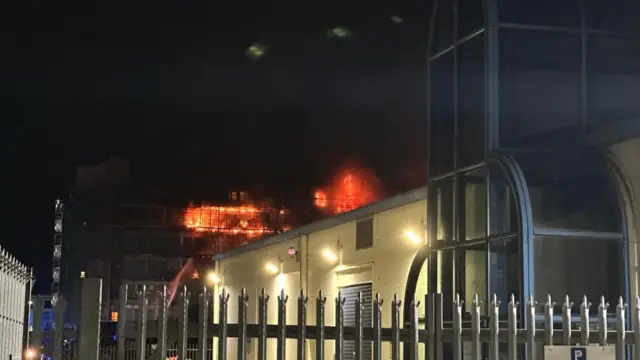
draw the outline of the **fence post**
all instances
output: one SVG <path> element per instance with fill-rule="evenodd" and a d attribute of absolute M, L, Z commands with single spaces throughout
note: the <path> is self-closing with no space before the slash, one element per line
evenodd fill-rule
<path fill-rule="evenodd" d="M 246 292 L 246 288 L 242 288 L 241 292 L 238 297 L 238 334 L 237 357 L 238 360 L 245 360 L 246 358 L 247 329 L 248 297 Z M 204 358 L 199 358 L 199 360 L 204 360 Z"/>
<path fill-rule="evenodd" d="M 218 324 L 219 328 L 219 333 L 218 360 L 226 360 L 227 356 L 227 324 L 228 306 L 228 302 L 230 295 L 226 293 L 226 289 L 222 289 L 220 296 L 219 313 L 219 320 Z"/>
<path fill-rule="evenodd" d="M 98 360 L 100 325 L 100 314 L 102 299 L 102 279 L 98 278 L 86 278 L 81 280 L 81 292 L 80 315 L 78 330 L 78 358 L 84 360 Z"/>
<path fill-rule="evenodd" d="M 564 302 L 562 306 L 563 334 L 562 332 L 562 345 L 571 345 L 572 322 L 571 313 L 571 309 L 574 303 L 570 302 L 569 296 L 565 296 Z"/>
<path fill-rule="evenodd" d="M 399 360 L 400 358 L 400 308 L 402 301 L 398 299 L 397 293 L 396 295 L 395 293 L 391 305 L 391 313 L 392 333 L 391 356 L 391 360 Z"/>
<path fill-rule="evenodd" d="M 208 344 L 207 345 L 208 331 L 208 323 L 209 293 L 206 286 L 204 286 L 199 298 L 199 315 L 198 338 L 198 343 L 197 360 L 204 360 L 206 359 Z"/>
<path fill-rule="evenodd" d="M 435 296 L 431 293 L 427 293 L 425 296 L 425 308 L 426 322 L 425 326 L 427 331 L 426 354 L 427 360 L 435 360 Z"/>
<path fill-rule="evenodd" d="M 301 289 L 300 295 L 298 298 L 298 322 L 297 345 L 297 360 L 305 360 L 306 354 L 305 350 L 306 336 L 306 318 L 307 304 L 308 298 Z"/>
<path fill-rule="evenodd" d="M 162 360 L 166 359 L 167 353 L 167 327 L 168 311 L 169 299 L 167 291 L 167 285 L 163 284 L 160 290 L 159 296 L 160 310 L 157 333 L 158 343 L 157 351 L 159 354 L 159 358 Z"/>
<path fill-rule="evenodd" d="M 282 289 L 280 295 L 278 298 L 278 324 L 277 345 L 276 360 L 286 360 L 286 309 L 288 298 L 287 294 L 286 296 Z"/>
<path fill-rule="evenodd" d="M 435 306 L 434 326 L 435 336 L 435 360 L 443 360 L 443 300 L 443 296 L 440 292 L 435 295 L 434 307 Z"/>
<path fill-rule="evenodd" d="M 266 293 L 265 289 L 263 288 L 260 295 L 259 300 L 258 308 L 259 314 L 258 318 L 259 323 L 258 346 L 258 360 L 266 360 L 266 356 L 267 330 L 267 308 L 269 297 Z M 316 360 L 322 360 L 321 358 Z"/>
<path fill-rule="evenodd" d="M 625 315 L 626 305 L 620 296 L 616 310 L 616 346 L 615 344 L 616 352 L 616 360 L 625 360 L 626 356 L 626 346 L 625 342 L 626 334 L 626 313 Z"/>
<path fill-rule="evenodd" d="M 599 333 L 598 331 L 599 345 L 602 346 L 607 346 L 607 335 L 608 331 L 607 316 L 608 318 L 607 312 L 609 305 L 605 300 L 604 296 L 601 296 L 600 303 L 598 307 L 598 321 Z"/>
<path fill-rule="evenodd" d="M 418 349 L 419 339 L 418 318 L 419 314 L 418 313 L 420 302 L 414 299 L 411 304 L 410 319 L 410 347 L 410 351 L 409 356 L 410 360 L 418 360 Z"/>
<path fill-rule="evenodd" d="M 490 325 L 489 360 L 500 360 L 499 351 L 499 310 L 501 304 L 496 295 L 494 293 L 493 299 L 489 307 Z"/>
<path fill-rule="evenodd" d="M 512 293 L 510 301 L 508 304 L 508 353 L 508 360 L 518 360 L 517 345 L 517 308 L 519 304 L 515 299 L 515 297 Z"/>
<path fill-rule="evenodd" d="M 140 315 L 138 319 L 137 346 L 137 358 L 140 360 L 146 360 L 146 350 L 147 330 L 148 308 L 148 303 L 147 290 L 146 285 L 143 284 L 141 289 L 138 294 L 138 310 Z"/>
<path fill-rule="evenodd" d="M 585 346 L 589 345 L 590 329 L 590 324 L 589 319 L 591 303 L 588 300 L 586 296 L 583 296 L 583 300 L 580 306 L 581 326 L 581 345 Z"/>
<path fill-rule="evenodd" d="M 62 345 L 64 338 L 64 316 L 67 304 L 66 299 L 61 295 L 53 307 L 54 313 L 54 317 L 53 342 L 52 355 L 54 360 L 62 360 Z"/>
<path fill-rule="evenodd" d="M 635 302 L 635 308 L 633 314 L 633 318 L 632 323 L 634 336 L 633 355 L 633 360 L 640 360 L 640 297 L 636 297 Z"/>
<path fill-rule="evenodd" d="M 553 327 L 554 323 L 553 322 L 554 310 L 555 302 L 553 302 L 550 295 L 548 295 L 547 300 L 544 306 L 544 322 L 545 328 L 544 345 L 549 345 L 547 346 L 553 345 L 553 337 L 554 331 Z"/>
<path fill-rule="evenodd" d="M 187 349 L 188 333 L 188 316 L 189 298 L 189 294 L 186 285 L 184 285 L 180 297 L 181 301 L 179 321 L 179 328 L 180 334 L 178 342 L 179 346 L 178 353 L 179 359 L 186 359 L 188 355 Z"/>
<path fill-rule="evenodd" d="M 376 293 L 373 304 L 373 329 L 374 333 L 373 335 L 374 339 L 373 344 L 373 360 L 381 360 L 381 353 L 382 331 L 382 309 L 383 301 L 380 297 L 380 293 Z"/>
<path fill-rule="evenodd" d="M 363 323 L 362 318 L 363 312 L 362 293 L 358 292 L 355 302 L 354 313 L 355 311 L 355 360 L 363 360 L 362 356 L 363 348 Z"/>
<path fill-rule="evenodd" d="M 460 300 L 459 294 L 456 294 L 453 306 L 453 341 L 452 348 L 453 352 L 452 356 L 453 360 L 463 360 L 462 357 L 462 307 L 463 301 Z"/>
<path fill-rule="evenodd" d="M 471 323 L 472 333 L 472 340 L 471 349 L 472 351 L 471 360 L 480 360 L 482 348 L 480 340 L 481 327 L 480 318 L 480 302 L 477 293 L 476 293 L 473 300 L 471 310 L 471 317 L 472 325 Z"/>
<path fill-rule="evenodd" d="M 535 341 L 536 325 L 536 303 L 532 295 L 527 302 L 526 325 L 526 336 L 525 340 L 526 342 L 527 360 L 536 360 L 535 353 L 535 349 L 537 345 Z"/>
<path fill-rule="evenodd" d="M 335 300 L 335 325 L 336 329 L 335 350 L 335 360 L 342 360 L 343 356 L 342 352 L 344 347 L 344 318 L 343 307 L 346 299 L 342 297 L 341 291 L 339 291 L 337 296 Z"/>
<path fill-rule="evenodd" d="M 119 294 L 119 308 L 117 324 L 117 360 L 125 360 L 126 332 L 127 312 L 128 288 L 128 283 L 122 283 L 120 287 Z"/>

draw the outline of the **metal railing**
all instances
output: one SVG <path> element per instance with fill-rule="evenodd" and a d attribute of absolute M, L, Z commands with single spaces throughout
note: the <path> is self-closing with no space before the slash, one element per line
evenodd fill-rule
<path fill-rule="evenodd" d="M 353 312 L 346 314 L 345 299 L 340 292 L 333 302 L 334 325 L 326 325 L 327 298 L 320 291 L 315 302 L 315 324 L 307 324 L 308 298 L 302 291 L 297 298 L 297 324 L 287 324 L 288 296 L 282 291 L 277 298 L 277 324 L 270 324 L 267 308 L 271 298 L 263 290 L 257 301 L 257 323 L 248 324 L 249 298 L 244 288 L 238 296 L 237 323 L 229 323 L 229 294 L 223 289 L 217 299 L 217 322 L 213 323 L 209 317 L 213 297 L 205 287 L 198 297 L 198 324 L 189 324 L 188 314 L 190 294 L 185 287 L 178 298 L 177 332 L 169 331 L 167 325 L 169 309 L 167 289 L 164 285 L 158 291 L 161 299 L 158 320 L 151 323 L 145 315 L 149 310 L 148 298 L 152 295 L 143 285 L 137 298 L 139 315 L 135 317 L 135 327 L 127 326 L 126 315 L 118 319 L 118 345 L 100 349 L 97 334 L 82 333 L 88 345 L 76 359 L 125 360 L 164 360 L 171 356 L 194 360 L 234 358 L 238 360 L 247 360 L 248 346 L 255 346 L 256 354 L 251 355 L 251 359 L 264 360 L 268 359 L 285 360 L 294 356 L 298 360 L 316 359 L 357 360 L 407 359 L 456 360 L 543 359 L 543 345 L 605 345 L 618 360 L 626 360 L 628 351 L 640 343 L 640 297 L 631 312 L 621 297 L 611 314 L 605 299 L 601 298 L 597 306 L 591 304 L 585 296 L 576 307 L 567 296 L 561 303 L 559 313 L 554 313 L 555 304 L 550 297 L 540 304 L 532 299 L 521 305 L 511 296 L 505 308 L 495 296 L 490 304 L 482 304 L 476 296 L 471 304 L 466 305 L 456 296 L 452 304 L 443 304 L 443 294 L 428 294 L 424 296 L 426 316 L 423 325 L 419 320 L 419 301 L 411 301 L 407 317 L 401 319 L 402 301 L 395 297 L 389 302 L 387 310 L 381 297 L 376 294 L 371 303 L 364 302 L 361 294 L 350 300 L 355 302 Z M 297 349 L 288 353 L 286 345 L 288 339 L 295 339 Z M 372 309 L 372 322 L 365 325 L 365 310 Z M 382 327 L 383 316 L 390 316 L 390 327 Z M 640 360 L 640 352 L 633 351 L 634 360 Z M 99 293 L 99 283 L 95 283 L 95 294 Z M 333 354 L 324 354 L 333 345 Z M 268 344 L 268 339 L 276 339 L 275 344 Z M 345 322 L 346 317 L 353 321 L 347 326 Z M 237 345 L 230 347 L 232 337 Z M 445 307 L 452 310 L 445 314 Z"/>

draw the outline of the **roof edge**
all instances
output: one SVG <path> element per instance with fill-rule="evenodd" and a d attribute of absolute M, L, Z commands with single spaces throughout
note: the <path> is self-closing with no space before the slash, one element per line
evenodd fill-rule
<path fill-rule="evenodd" d="M 391 197 L 387 198 L 375 203 L 338 215 L 307 224 L 289 231 L 262 239 L 212 256 L 212 261 L 220 260 L 235 256 L 292 239 L 299 236 L 327 229 L 349 222 L 354 221 L 371 216 L 376 213 L 378 213 L 402 206 L 418 201 L 426 199 L 426 186 L 425 186 Z"/>

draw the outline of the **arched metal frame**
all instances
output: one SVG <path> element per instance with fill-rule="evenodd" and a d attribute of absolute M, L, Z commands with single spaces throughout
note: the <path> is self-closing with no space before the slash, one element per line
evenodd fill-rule
<path fill-rule="evenodd" d="M 602 30 L 592 29 L 587 26 L 587 18 L 584 1 L 578 1 L 579 26 L 574 29 L 560 26 L 525 24 L 503 22 L 498 17 L 497 0 L 484 0 L 484 27 L 467 34 L 458 34 L 457 14 L 453 20 L 453 43 L 446 48 L 435 49 L 438 13 L 439 7 L 451 5 L 459 12 L 459 5 L 465 0 L 434 0 L 431 17 L 428 47 L 429 60 L 427 64 L 428 74 L 432 73 L 432 61 L 449 53 L 453 54 L 454 115 L 453 140 L 454 163 L 452 171 L 442 174 L 430 174 L 429 187 L 433 186 L 432 182 L 450 178 L 456 184 L 460 183 L 460 175 L 474 169 L 483 167 L 487 168 L 487 189 L 491 183 L 490 164 L 497 164 L 509 186 L 518 211 L 518 252 L 521 259 L 520 278 L 520 294 L 514 294 L 522 299 L 527 295 L 535 293 L 534 247 L 537 236 L 545 236 L 544 232 L 536 231 L 527 179 L 519 162 L 508 152 L 502 151 L 507 142 L 501 143 L 500 135 L 499 60 L 499 43 L 498 32 L 502 29 L 511 29 L 541 31 L 580 34 L 581 48 L 581 61 L 579 65 L 580 89 L 580 125 L 583 130 L 588 127 L 587 88 L 588 76 L 586 64 L 587 54 L 587 43 L 589 36 L 603 34 Z M 456 48 L 478 35 L 484 36 L 485 100 L 484 136 L 485 152 L 485 161 L 477 164 L 463 167 L 458 163 L 459 139 L 457 86 L 458 88 L 457 52 Z M 455 241 L 451 247 L 434 247 L 431 242 L 418 250 L 411 265 L 405 289 L 405 297 L 404 317 L 408 319 L 410 299 L 415 297 L 420 273 L 425 262 L 440 250 L 459 249 L 458 245 Z M 625 263 L 623 272 L 624 282 L 622 290 L 627 293 L 621 295 L 629 295 L 629 256 L 626 211 L 623 200 L 625 188 L 616 187 L 618 192 L 622 229 L 620 235 L 623 241 L 622 254 Z M 428 134 L 428 163 L 432 164 L 437 152 L 432 151 L 432 102 L 433 84 L 429 75 L 427 88 Z M 430 292 L 434 289 L 435 271 L 428 270 Z M 490 250 L 491 234 L 487 228 L 485 243 L 488 258 Z M 434 224 L 433 211 L 427 208 L 427 225 Z M 428 189 L 427 207 L 434 202 L 431 196 L 434 192 Z M 487 288 L 491 281 L 489 274 L 489 264 L 486 262 Z M 569 237 L 575 236 L 561 231 L 555 231 L 556 235 Z M 487 217 L 490 217 L 489 205 L 490 199 L 487 195 Z"/>

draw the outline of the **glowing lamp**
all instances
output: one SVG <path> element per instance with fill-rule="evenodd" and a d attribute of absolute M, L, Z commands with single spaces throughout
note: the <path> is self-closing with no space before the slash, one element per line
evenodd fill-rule
<path fill-rule="evenodd" d="M 338 257 L 334 252 L 329 249 L 324 249 L 322 253 L 322 254 L 326 261 L 330 263 L 334 263 L 337 262 L 338 258 Z"/>
<path fill-rule="evenodd" d="M 295 257 L 297 254 L 297 249 L 293 248 L 295 247 L 290 247 L 287 252 L 290 257 Z"/>
<path fill-rule="evenodd" d="M 416 234 L 412 231 L 410 230 L 406 230 L 405 232 L 405 236 L 414 244 L 420 244 L 422 243 L 422 239 Z"/>
<path fill-rule="evenodd" d="M 218 275 L 213 272 L 209 272 L 207 276 L 208 281 L 213 284 L 218 284 L 220 283 L 220 279 Z"/>
<path fill-rule="evenodd" d="M 36 349 L 30 348 L 25 351 L 25 358 L 28 359 L 36 359 L 37 355 Z"/>
<path fill-rule="evenodd" d="M 265 269 L 268 273 L 275 274 L 279 273 L 280 271 L 279 267 L 272 263 L 268 263 L 266 264 L 265 265 Z"/>

